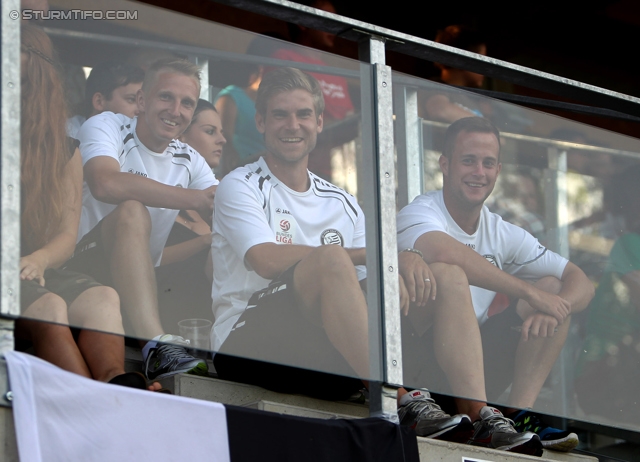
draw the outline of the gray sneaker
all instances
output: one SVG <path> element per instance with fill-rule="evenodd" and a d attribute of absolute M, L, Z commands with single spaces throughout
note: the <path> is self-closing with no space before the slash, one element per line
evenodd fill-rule
<path fill-rule="evenodd" d="M 205 360 L 193 357 L 192 355 L 188 354 L 186 349 L 189 345 L 189 341 L 182 337 L 169 334 L 165 334 L 160 338 L 155 347 L 151 348 L 145 361 L 144 368 L 144 372 L 147 379 L 152 380 L 160 379 L 181 373 L 185 373 L 203 376 L 208 376 L 208 367 Z"/>
<path fill-rule="evenodd" d="M 528 431 L 519 433 L 515 430 L 513 421 L 504 417 L 499 410 L 489 406 L 484 406 L 480 412 L 480 419 L 474 423 L 475 431 L 470 441 L 469 439 L 469 444 L 513 452 L 537 456 L 541 456 L 543 452 L 543 448 L 539 437 L 537 434 Z"/>
<path fill-rule="evenodd" d="M 400 406 L 398 409 L 398 415 L 401 425 L 405 425 L 415 429 L 418 436 L 457 442 L 466 442 L 470 437 L 473 432 L 473 426 L 468 416 L 463 414 L 451 416 L 442 411 L 442 410 L 431 397 L 428 391 L 415 390 L 403 396 L 400 400 Z"/>

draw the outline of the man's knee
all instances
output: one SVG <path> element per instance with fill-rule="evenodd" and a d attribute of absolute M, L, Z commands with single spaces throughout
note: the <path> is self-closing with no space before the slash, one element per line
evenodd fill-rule
<path fill-rule="evenodd" d="M 562 288 L 562 282 L 555 277 L 551 276 L 547 276 L 540 279 L 535 283 L 535 287 L 545 292 L 558 295 Z"/>
<path fill-rule="evenodd" d="M 455 288 L 467 290 L 469 283 L 466 274 L 462 268 L 456 265 L 447 264 L 438 262 L 430 264 L 429 266 L 436 280 L 436 284 L 441 288 Z"/>
<path fill-rule="evenodd" d="M 118 229 L 125 228 L 130 230 L 137 229 L 146 231 L 150 231 L 151 227 L 151 218 L 147 207 L 138 201 L 132 200 L 128 200 L 119 204 L 113 212 L 108 216 L 106 220 L 117 223 Z"/>
<path fill-rule="evenodd" d="M 330 277 L 338 277 L 345 274 L 355 273 L 355 268 L 346 250 L 340 246 L 336 245 L 324 245 L 317 248 L 304 259 L 309 259 L 316 271 L 313 271 L 321 278 L 325 276 Z"/>

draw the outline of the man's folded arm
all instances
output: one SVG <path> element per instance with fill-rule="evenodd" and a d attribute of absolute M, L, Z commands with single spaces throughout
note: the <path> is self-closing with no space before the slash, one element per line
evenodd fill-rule
<path fill-rule="evenodd" d="M 166 185 L 154 180 L 137 175 L 120 171 L 119 162 L 110 156 L 98 156 L 87 161 L 84 167 L 84 176 L 93 196 L 104 203 L 117 204 L 127 200 L 136 200 L 147 206 L 174 209 L 206 210 L 213 208 L 213 199 L 215 192 L 215 186 L 202 190 L 197 190 L 177 187 Z"/>

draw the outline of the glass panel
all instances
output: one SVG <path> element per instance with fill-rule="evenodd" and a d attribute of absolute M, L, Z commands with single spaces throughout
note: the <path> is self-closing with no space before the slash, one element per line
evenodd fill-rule
<path fill-rule="evenodd" d="M 373 195 L 364 193 L 359 165 L 373 163 L 373 150 L 363 152 L 362 145 L 373 146 L 374 126 L 362 124 L 361 91 L 370 92 L 371 68 L 365 64 L 141 4 L 118 1 L 108 5 L 115 11 L 127 11 L 134 19 L 105 20 L 55 19 L 73 6 L 71 1 L 56 1 L 42 31 L 25 24 L 23 104 L 23 276 L 33 281 L 23 283 L 23 316 L 147 340 L 166 334 L 192 339 L 189 348 L 219 351 L 214 362 L 219 376 L 288 391 L 344 398 L 363 385 L 357 378 L 381 381 L 379 304 L 368 304 L 359 282 L 365 278 L 365 221 L 362 209 Z M 264 367 L 259 361 L 351 377 L 341 380 Z M 68 134 L 80 140 L 80 153 L 73 154 L 62 133 L 65 102 L 69 107 Z M 42 269 L 55 267 L 87 274 L 114 291 L 84 277 L 48 269 L 41 288 Z M 54 72 L 50 41 L 60 59 L 60 73 Z M 83 2 L 83 10 L 100 10 L 101 2 Z M 160 337 L 161 342 L 182 344 L 173 337 Z M 55 151 L 57 160 L 39 165 Z M 84 190 L 80 193 L 82 164 L 84 168 Z M 33 75 L 42 71 L 43 84 Z M 165 347 L 154 354 L 170 354 Z M 74 238 L 80 220 L 77 247 Z M 200 83 L 193 77 L 199 68 Z M 164 371 L 150 372 L 150 379 Z"/>
<path fill-rule="evenodd" d="M 640 143 L 637 139 L 443 85 L 395 73 L 394 84 L 398 162 L 398 249 L 416 248 L 422 251 L 433 273 L 404 273 L 407 278 L 436 280 L 438 297 L 422 306 L 412 306 L 407 317 L 403 317 L 403 357 L 405 384 L 451 395 L 520 408 L 530 407 L 541 413 L 640 430 L 636 387 L 640 361 L 640 305 L 636 301 L 640 265 L 637 197 L 640 180 Z M 472 408 L 468 401 L 461 401 L 462 413 Z M 569 301 L 574 314 L 564 318 Z M 494 127 L 499 130 L 500 145 L 495 138 Z M 412 253 L 401 253 L 402 258 L 416 257 Z M 566 265 L 564 257 L 577 266 Z"/>

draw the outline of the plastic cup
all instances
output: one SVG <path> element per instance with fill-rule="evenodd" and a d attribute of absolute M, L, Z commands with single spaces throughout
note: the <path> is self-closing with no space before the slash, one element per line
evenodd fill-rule
<path fill-rule="evenodd" d="M 190 353 L 199 357 L 206 357 L 210 347 L 210 335 L 212 326 L 212 322 L 206 319 L 186 319 L 178 322 L 179 334 L 184 338 L 190 341 Z"/>

